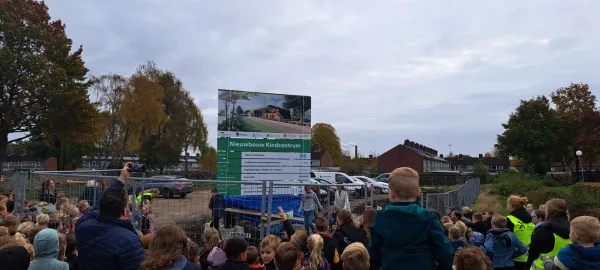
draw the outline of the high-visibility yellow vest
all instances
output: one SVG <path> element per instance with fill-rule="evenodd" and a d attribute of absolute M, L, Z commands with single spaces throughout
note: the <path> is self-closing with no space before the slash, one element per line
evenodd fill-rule
<path fill-rule="evenodd" d="M 555 241 L 554 245 L 553 250 L 548 253 L 542 254 L 537 258 L 536 258 L 531 267 L 530 270 L 544 270 L 544 263 L 546 259 L 552 259 L 556 256 L 557 256 L 560 250 L 561 249 L 566 246 L 572 243 L 570 239 L 564 239 L 557 235 L 558 234 L 553 234 Z"/>
<path fill-rule="evenodd" d="M 142 193 L 139 193 L 141 194 L 136 197 L 136 201 L 139 205 L 140 202 L 142 202 Z M 148 196 L 152 197 L 152 193 L 150 192 L 145 192 L 144 191 L 143 196 Z"/>
<path fill-rule="evenodd" d="M 513 231 L 515 235 L 525 246 L 529 247 L 531 241 L 531 237 L 533 232 L 535 228 L 535 224 L 531 223 L 525 223 L 519 219 L 512 215 L 508 215 L 507 217 L 514 225 L 514 229 Z M 528 256 L 528 252 L 523 255 L 513 259 L 514 261 L 519 262 L 527 262 Z"/>

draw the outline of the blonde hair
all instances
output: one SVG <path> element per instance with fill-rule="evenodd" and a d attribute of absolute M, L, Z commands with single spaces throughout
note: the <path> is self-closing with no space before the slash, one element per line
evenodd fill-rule
<path fill-rule="evenodd" d="M 31 230 L 35 225 L 33 222 L 29 221 L 21 223 L 18 227 L 17 230 L 17 231 L 25 235 L 27 235 L 29 230 Z"/>
<path fill-rule="evenodd" d="M 389 188 L 398 199 L 410 199 L 418 197 L 420 192 L 419 181 L 419 176 L 418 172 L 411 168 L 407 167 L 400 167 L 391 172 L 388 180 Z"/>
<path fill-rule="evenodd" d="M 441 220 L 441 223 L 444 224 L 452 224 L 452 221 L 450 217 L 448 216 L 443 216 Z"/>
<path fill-rule="evenodd" d="M 520 208 L 524 208 L 527 204 L 528 203 L 528 199 L 525 197 L 518 196 L 516 195 L 511 195 L 507 200 L 507 204 L 512 208 L 509 210 L 515 210 Z"/>
<path fill-rule="evenodd" d="M 450 223 L 446 223 L 442 225 L 445 230 L 449 230 L 450 228 L 455 226 L 454 224 Z"/>
<path fill-rule="evenodd" d="M 308 239 L 308 244 L 307 244 L 310 251 L 310 258 L 311 266 L 312 270 L 317 270 L 319 265 L 321 264 L 323 260 L 322 253 L 324 242 L 323 238 L 318 234 L 312 234 Z"/>
<path fill-rule="evenodd" d="M 462 237 L 466 237 L 468 230 L 468 228 L 466 224 L 460 221 L 459 221 L 457 222 L 456 222 L 455 226 L 459 228 L 461 233 Z"/>
<path fill-rule="evenodd" d="M 47 227 L 50 220 L 50 216 L 47 214 L 43 214 L 43 213 L 41 214 L 36 216 L 36 221 L 37 225 L 47 226 L 45 227 Z"/>
<path fill-rule="evenodd" d="M 501 215 L 496 215 L 492 217 L 492 224 L 497 228 L 506 228 L 507 224 L 507 218 Z"/>
<path fill-rule="evenodd" d="M 341 258 L 345 270 L 370 270 L 370 258 L 369 254 L 367 250 L 363 244 L 359 242 L 355 242 L 347 246 L 342 253 Z"/>
<path fill-rule="evenodd" d="M 449 238 L 452 240 L 456 240 L 460 239 L 461 235 L 463 235 L 461 230 L 460 228 L 456 226 L 453 226 L 448 229 L 449 234 Z"/>
<path fill-rule="evenodd" d="M 31 261 L 32 260 L 35 258 L 35 250 L 32 244 L 28 243 L 26 243 L 26 244 L 22 246 L 27 250 L 28 253 Z"/>
<path fill-rule="evenodd" d="M 209 228 L 205 230 L 204 235 L 204 240 L 206 247 L 209 253 L 214 247 L 217 247 L 221 241 L 219 234 L 219 231 L 214 228 Z"/>
<path fill-rule="evenodd" d="M 261 250 L 267 247 L 269 247 L 273 249 L 274 252 L 281 243 L 281 239 L 278 237 L 274 235 L 268 235 L 260 242 L 260 246 Z"/>
<path fill-rule="evenodd" d="M 187 251 L 187 243 L 188 239 L 185 234 L 185 233 L 181 228 L 174 224 L 167 224 L 159 228 L 156 232 L 148 249 L 146 259 L 142 262 L 141 269 L 146 270 L 163 269 L 171 264 Z"/>
<path fill-rule="evenodd" d="M 7 227 L 1 226 L 0 227 L 0 237 L 7 236 L 9 235 L 9 231 Z"/>
<path fill-rule="evenodd" d="M 80 214 L 80 210 L 75 206 L 71 206 L 68 210 L 68 215 L 72 218 L 78 218 Z"/>
<path fill-rule="evenodd" d="M 571 221 L 571 231 L 579 236 L 578 242 L 587 243 L 594 243 L 600 240 L 600 222 L 597 218 L 589 216 L 579 216 Z"/>

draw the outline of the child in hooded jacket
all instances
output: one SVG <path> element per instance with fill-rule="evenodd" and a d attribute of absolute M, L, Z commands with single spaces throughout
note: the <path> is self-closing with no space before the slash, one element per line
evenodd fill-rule
<path fill-rule="evenodd" d="M 485 246 L 485 253 L 491 258 L 493 269 L 512 269 L 515 265 L 514 259 L 526 253 L 527 251 L 527 246 L 516 237 L 514 233 L 507 228 L 507 218 L 500 215 L 497 215 L 492 218 L 492 229 L 488 232 L 484 246 Z"/>
<path fill-rule="evenodd" d="M 30 264 L 28 270 L 69 270 L 69 265 L 65 262 L 58 260 L 59 252 L 59 240 L 57 231 L 53 229 L 44 229 L 35 235 L 34 242 L 35 258 Z"/>
<path fill-rule="evenodd" d="M 558 254 L 554 259 L 547 259 L 544 263 L 544 270 L 592 269 L 600 269 L 600 223 L 597 218 L 589 216 L 580 216 L 571 221 L 570 233 L 569 238 L 574 243 L 561 249 Z"/>

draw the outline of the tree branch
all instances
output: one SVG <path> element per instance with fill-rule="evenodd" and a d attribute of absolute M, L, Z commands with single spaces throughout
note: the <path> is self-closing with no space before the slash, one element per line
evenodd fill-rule
<path fill-rule="evenodd" d="M 27 135 L 20 138 L 15 139 L 11 140 L 8 141 L 7 144 L 14 143 L 12 142 L 17 142 L 23 140 L 27 138 L 29 138 L 35 135 L 36 134 L 31 133 Z"/>

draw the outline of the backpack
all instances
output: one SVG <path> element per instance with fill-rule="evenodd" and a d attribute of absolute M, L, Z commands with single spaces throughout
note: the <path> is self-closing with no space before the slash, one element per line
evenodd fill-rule
<path fill-rule="evenodd" d="M 301 269 L 304 270 L 312 270 L 310 258 L 311 257 L 307 256 L 302 260 L 301 265 Z M 324 257 L 321 262 L 317 268 L 319 270 L 330 270 L 330 266 L 326 259 Z"/>
<path fill-rule="evenodd" d="M 222 249 L 218 247 L 214 247 L 209 254 L 207 258 L 207 260 L 210 264 L 208 268 L 210 270 L 216 270 L 219 266 L 227 261 L 227 257 L 225 253 Z"/>

